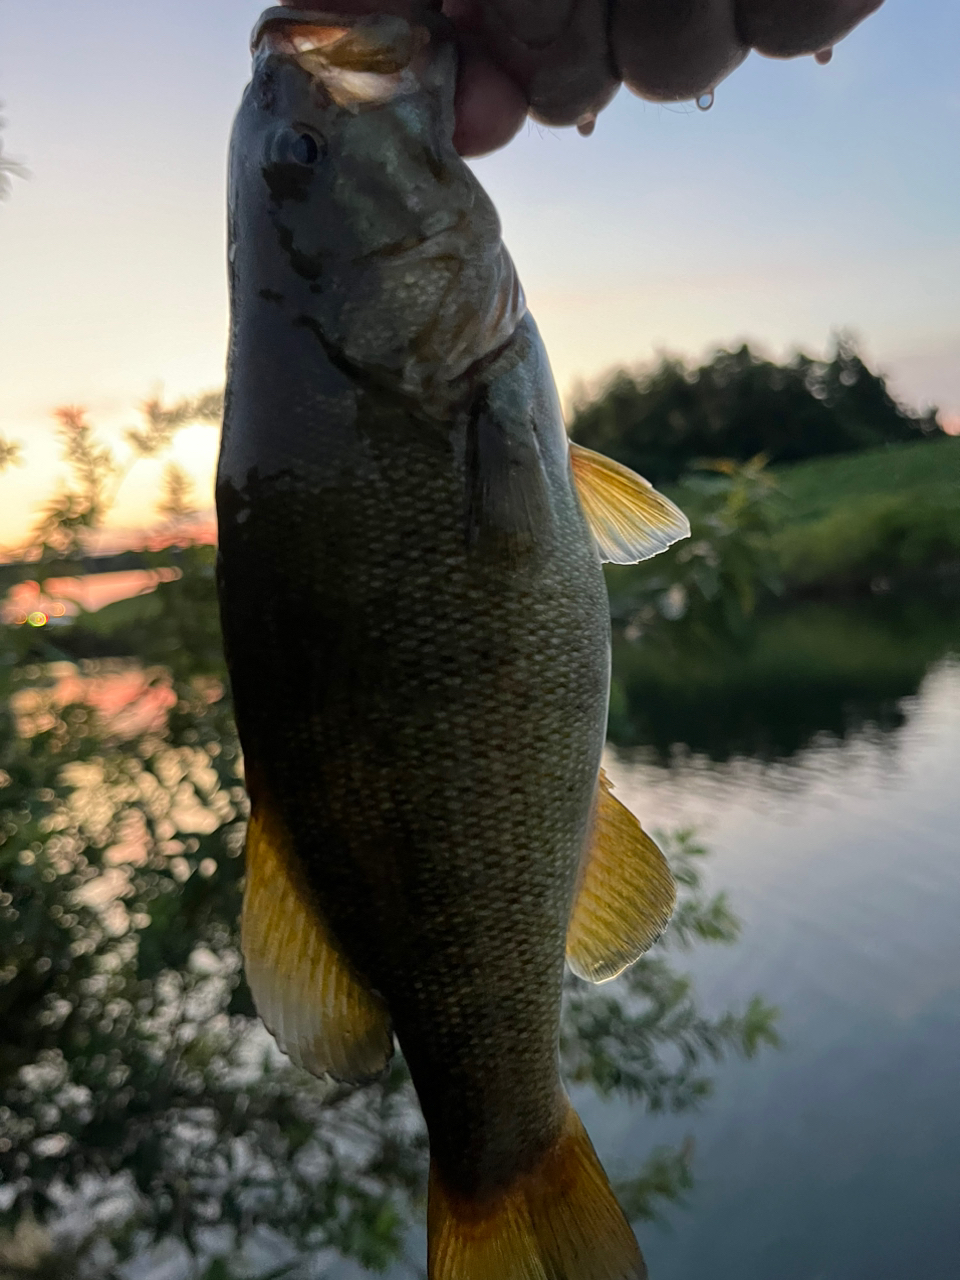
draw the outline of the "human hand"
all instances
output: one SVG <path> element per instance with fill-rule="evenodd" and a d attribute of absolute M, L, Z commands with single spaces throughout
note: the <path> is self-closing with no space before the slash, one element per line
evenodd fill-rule
<path fill-rule="evenodd" d="M 816 54 L 826 61 L 826 51 L 881 4 L 880 0 L 676 0 L 443 0 L 443 9 L 456 28 L 461 47 L 455 143 L 464 156 L 482 155 L 504 145 L 520 128 L 527 114 L 548 125 L 577 125 L 588 133 L 596 116 L 611 100 L 622 80 L 634 92 L 653 101 L 678 101 L 708 93 L 744 60 L 751 48 L 774 58 Z M 416 13 L 417 0 L 307 0 L 312 7 L 363 12 Z M 283 0 L 303 6 L 305 0 Z"/>

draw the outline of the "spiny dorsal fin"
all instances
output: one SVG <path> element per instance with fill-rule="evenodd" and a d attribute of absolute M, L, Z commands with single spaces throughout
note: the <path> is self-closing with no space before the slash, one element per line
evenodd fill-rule
<path fill-rule="evenodd" d="M 601 560 L 622 564 L 636 563 L 664 551 L 675 542 L 690 535 L 690 526 L 682 512 L 643 478 L 621 464 L 571 442 L 570 453 L 573 474 L 584 515 L 597 543 Z"/>
<path fill-rule="evenodd" d="M 317 1075 L 329 1075 L 341 1081 L 359 1081 L 378 1075 L 393 1053 L 391 1025 L 385 1006 L 342 955 L 313 903 L 290 855 L 282 829 L 261 805 L 251 815 L 247 836 L 246 877 L 241 927 L 246 976 L 259 1014 L 291 1061 Z"/>
<path fill-rule="evenodd" d="M 578 976 L 594 983 L 612 979 L 634 962 L 657 940 L 669 921 L 676 899 L 675 885 L 664 856 L 630 812 L 613 796 L 611 785 L 602 769 L 599 775 L 593 825 L 585 860 L 582 881 L 567 935 L 566 953 L 569 967 Z"/>
<path fill-rule="evenodd" d="M 501 1191 L 474 1200 L 445 1187 L 440 1169 L 431 1161 L 428 1203 L 428 1280 L 647 1280 L 647 1271 L 639 1246 L 618 1204 L 593 1147 L 576 1113 L 567 1102 L 562 1131 L 539 1163 Z"/>

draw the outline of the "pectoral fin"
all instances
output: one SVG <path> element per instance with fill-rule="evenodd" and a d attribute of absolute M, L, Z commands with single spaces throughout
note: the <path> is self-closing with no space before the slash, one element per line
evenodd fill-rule
<path fill-rule="evenodd" d="M 284 1052 L 297 1064 L 317 1075 L 329 1075 L 341 1081 L 357 1081 L 373 1077 L 383 1069 L 393 1052 L 391 1024 L 384 1004 L 343 956 L 314 904 L 289 852 L 281 826 L 262 807 L 254 809 L 247 833 L 246 876 L 241 928 L 246 975 L 258 1012 Z"/>
<path fill-rule="evenodd" d="M 571 442 L 570 447 L 571 466 L 583 512 L 596 541 L 601 559 L 620 564 L 636 563 L 664 551 L 675 542 L 690 535 L 689 523 L 681 511 L 640 476 L 618 463 Z"/>
<path fill-rule="evenodd" d="M 536 548 L 551 520 L 549 496 L 535 437 L 531 432 L 512 429 L 510 421 L 501 421 L 484 404 L 473 415 L 468 428 L 466 465 L 467 487 L 466 531 L 468 546 L 475 552 L 497 554 L 519 561 Z"/>
<path fill-rule="evenodd" d="M 670 919 L 676 899 L 675 885 L 664 856 L 630 812 L 613 796 L 611 785 L 602 769 L 599 777 L 592 832 L 585 858 L 583 877 L 567 935 L 566 953 L 569 967 L 578 976 L 594 983 L 612 979 L 634 962 L 658 939 Z"/>

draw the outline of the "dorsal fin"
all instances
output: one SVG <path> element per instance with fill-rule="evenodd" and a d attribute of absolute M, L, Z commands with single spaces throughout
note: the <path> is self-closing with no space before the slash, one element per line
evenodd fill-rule
<path fill-rule="evenodd" d="M 566 949 L 568 966 L 578 976 L 592 982 L 602 982 L 617 976 L 654 943 L 668 923 L 676 900 L 675 883 L 662 853 L 637 820 L 613 795 L 611 785 L 602 769 L 599 776 L 592 829 L 584 861 L 581 885 L 568 930 Z"/>
<path fill-rule="evenodd" d="M 383 1069 L 394 1051 L 390 1020 L 384 1004 L 341 953 L 317 909 L 289 851 L 282 827 L 261 804 L 252 813 L 247 834 L 246 875 L 241 928 L 246 975 L 259 1015 L 293 1062 L 319 1076 L 328 1075 L 345 1082 L 372 1078 Z"/>
<path fill-rule="evenodd" d="M 597 544 L 601 560 L 622 564 L 636 563 L 664 551 L 675 542 L 690 535 L 689 523 L 681 511 L 640 476 L 621 464 L 571 442 L 570 453 L 572 471 L 583 511 Z"/>

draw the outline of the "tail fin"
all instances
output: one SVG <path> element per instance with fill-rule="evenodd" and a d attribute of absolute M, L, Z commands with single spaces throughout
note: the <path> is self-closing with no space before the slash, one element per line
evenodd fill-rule
<path fill-rule="evenodd" d="M 637 1243 L 615 1198 L 604 1171 L 578 1116 L 569 1106 L 563 1132 L 537 1168 L 523 1176 L 497 1199 L 477 1203 L 446 1190 L 435 1167 L 431 1166 L 428 1217 L 428 1280 L 646 1280 L 648 1273 Z"/>

